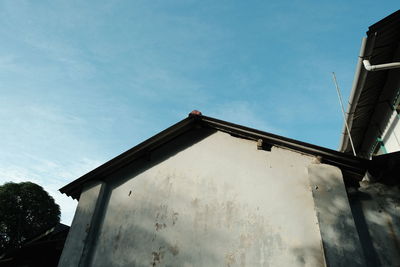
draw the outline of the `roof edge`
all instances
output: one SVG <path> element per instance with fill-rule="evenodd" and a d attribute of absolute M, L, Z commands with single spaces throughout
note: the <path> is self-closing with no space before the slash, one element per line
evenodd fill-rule
<path fill-rule="evenodd" d="M 100 180 L 108 174 L 112 173 L 116 169 L 125 166 L 145 153 L 149 152 L 149 148 L 155 147 L 159 142 L 163 143 L 168 140 L 172 139 L 174 136 L 178 135 L 187 128 L 191 128 L 192 124 L 193 124 L 198 120 L 198 116 L 190 116 L 186 118 L 173 125 L 126 151 L 114 158 L 108 161 L 91 171 L 83 175 L 70 183 L 59 189 L 60 192 L 70 196 L 75 199 L 79 199 L 82 188 L 81 188 L 83 184 L 96 178 Z"/>
<path fill-rule="evenodd" d="M 265 142 L 271 145 L 287 148 L 309 155 L 321 157 L 323 162 L 328 163 L 349 171 L 363 175 L 366 169 L 366 164 L 369 160 L 364 159 L 348 154 L 327 148 L 308 143 L 285 137 L 247 127 L 205 116 L 202 116 L 202 122 L 216 129 L 237 135 L 241 135 L 248 138 L 251 137 L 255 140 L 261 139 Z"/>
<path fill-rule="evenodd" d="M 375 23 L 368 27 L 367 35 L 372 34 L 374 34 L 378 29 L 386 26 L 391 23 L 396 22 L 400 17 L 400 10 L 398 10 L 394 12 L 387 16 Z"/>
<path fill-rule="evenodd" d="M 235 135 L 255 140 L 261 139 L 271 145 L 292 149 L 301 153 L 321 157 L 322 162 L 340 167 L 341 169 L 357 175 L 361 177 L 365 173 L 366 167 L 366 160 L 334 150 L 315 145 L 292 139 L 247 127 L 205 116 L 199 115 L 192 115 L 166 129 L 100 166 L 63 187 L 59 191 L 78 200 L 84 184 L 90 181 L 103 179 L 117 170 L 131 163 L 138 158 L 198 125 L 204 127 L 208 127 Z"/>

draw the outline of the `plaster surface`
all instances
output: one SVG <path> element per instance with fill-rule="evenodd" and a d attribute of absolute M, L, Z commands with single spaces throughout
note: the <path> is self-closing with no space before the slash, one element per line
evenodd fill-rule
<path fill-rule="evenodd" d="M 104 191 L 105 183 L 99 182 L 92 184 L 86 186 L 81 195 L 75 214 L 68 236 L 66 240 L 62 254 L 60 258 L 58 266 L 61 267 L 80 266 L 84 266 L 87 259 L 87 252 L 91 249 L 89 239 L 91 230 L 96 223 L 96 211 Z"/>
<path fill-rule="evenodd" d="M 140 171 L 134 166 L 125 170 L 112 179 L 104 212 L 99 228 L 97 239 L 94 245 L 91 266 L 325 266 L 320 233 L 310 186 L 307 167 L 315 158 L 273 146 L 271 151 L 257 150 L 257 142 L 235 137 L 223 132 L 208 133 L 206 137 L 179 149 L 180 144 L 193 139 L 192 132 L 171 142 L 151 154 L 147 163 L 142 162 Z"/>

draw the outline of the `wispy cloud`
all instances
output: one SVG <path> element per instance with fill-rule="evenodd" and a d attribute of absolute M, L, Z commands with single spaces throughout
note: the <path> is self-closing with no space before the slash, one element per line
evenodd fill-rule
<path fill-rule="evenodd" d="M 60 205 L 61 211 L 61 221 L 66 224 L 70 224 L 74 215 L 77 202 L 71 198 L 64 195 L 59 192 L 58 189 L 101 164 L 101 162 L 87 159 L 80 160 L 70 165 L 66 165 L 61 162 L 57 162 L 46 159 L 38 159 L 28 162 L 24 162 L 24 164 L 12 165 L 0 164 L 0 184 L 11 181 L 16 183 L 21 182 L 30 181 L 41 185 L 54 199 L 56 203 Z"/>
<path fill-rule="evenodd" d="M 344 96 L 348 94 L 361 35 L 365 27 L 388 12 L 388 8 L 376 1 L 362 9 L 355 5 L 348 6 L 322 2 L 311 6 L 300 1 L 260 2 L 250 4 L 238 1 L 47 1 L 41 2 L 4 0 L 0 2 L 0 34 L 4 41 L 0 42 L 0 167 L 1 181 L 31 179 L 45 186 L 61 204 L 68 222 L 74 206 L 67 197 L 57 195 L 57 189 L 93 168 L 186 116 L 193 109 L 200 109 L 204 114 L 274 133 L 335 148 L 341 129 L 341 121 L 330 73 L 337 70 Z M 387 5 L 397 9 L 398 2 L 392 1 Z"/>
<path fill-rule="evenodd" d="M 261 110 L 253 104 L 248 102 L 242 101 L 233 101 L 218 105 L 212 110 L 210 110 L 210 114 L 205 114 L 231 122 L 254 128 L 281 135 L 285 133 L 283 130 L 278 128 L 272 124 L 272 119 L 270 124 L 268 121 L 268 116 L 266 111 Z"/>
<path fill-rule="evenodd" d="M 44 187 L 61 207 L 63 222 L 69 224 L 72 219 L 77 202 L 61 194 L 58 189 L 103 163 L 104 158 L 93 158 L 92 144 L 88 140 L 84 131 L 75 130 L 86 126 L 85 120 L 54 107 L 27 103 L 16 104 L 15 99 L 9 98 L 0 102 L 3 108 L 0 112 L 0 127 L 1 131 L 0 146 L 4 149 L 0 150 L 0 183 L 11 181 L 17 182 L 26 181 L 32 181 Z"/>

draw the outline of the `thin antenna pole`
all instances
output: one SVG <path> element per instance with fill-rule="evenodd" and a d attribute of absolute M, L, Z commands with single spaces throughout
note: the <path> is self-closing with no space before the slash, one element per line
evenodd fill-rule
<path fill-rule="evenodd" d="M 334 83 L 335 83 L 336 89 L 338 96 L 342 112 L 346 128 L 348 134 L 352 149 L 354 156 L 356 156 L 356 154 L 353 142 L 347 122 L 343 105 L 342 98 L 339 87 L 337 81 L 336 76 L 334 72 L 332 72 Z"/>

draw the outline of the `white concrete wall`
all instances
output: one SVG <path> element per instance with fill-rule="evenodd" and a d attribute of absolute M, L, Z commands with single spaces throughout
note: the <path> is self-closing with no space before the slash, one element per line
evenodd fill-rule
<path fill-rule="evenodd" d="M 382 139 L 387 153 L 395 152 L 396 151 L 400 151 L 400 129 L 399 116 L 396 111 L 393 111 L 393 112 L 390 119 L 388 124 L 382 136 Z"/>
<path fill-rule="evenodd" d="M 271 151 L 257 150 L 256 142 L 237 138 L 221 132 L 216 132 L 197 143 L 178 152 L 168 155 L 182 140 L 176 140 L 153 155 L 148 168 L 139 173 L 125 172 L 123 181 L 110 185 L 109 197 L 94 248 L 91 266 L 325 266 L 321 237 L 308 175 L 307 167 L 313 162 L 313 158 L 289 150 L 273 147 Z M 157 154 L 166 156 L 156 164 Z"/>
<path fill-rule="evenodd" d="M 62 254 L 60 258 L 58 266 L 60 267 L 85 266 L 88 259 L 88 253 L 91 249 L 92 239 L 89 234 L 93 231 L 93 227 L 97 227 L 96 217 L 96 213 L 98 213 L 98 208 L 102 198 L 104 191 L 105 184 L 101 182 L 97 182 L 95 183 L 86 185 L 81 195 L 75 214 L 68 236 L 66 240 Z"/>

